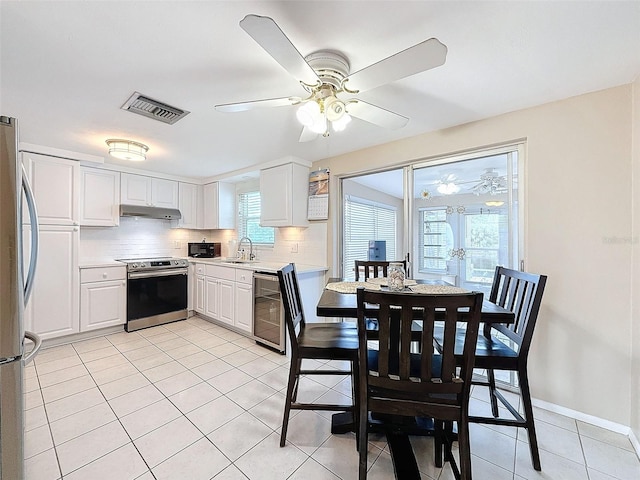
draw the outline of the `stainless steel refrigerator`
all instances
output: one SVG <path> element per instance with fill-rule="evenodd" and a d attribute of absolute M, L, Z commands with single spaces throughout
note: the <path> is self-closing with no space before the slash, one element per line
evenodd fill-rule
<path fill-rule="evenodd" d="M 25 331 L 23 321 L 24 310 L 32 289 L 38 250 L 38 229 L 35 205 L 29 184 L 18 155 L 18 136 L 16 119 L 2 116 L 0 120 L 0 479 L 21 480 L 25 478 L 24 458 L 23 368 L 34 357 L 42 343 L 37 335 Z M 30 226 L 30 254 L 28 259 L 23 258 L 23 218 Z M 23 204 L 28 210 L 28 215 L 23 210 Z M 25 338 L 31 341 L 25 347 Z"/>

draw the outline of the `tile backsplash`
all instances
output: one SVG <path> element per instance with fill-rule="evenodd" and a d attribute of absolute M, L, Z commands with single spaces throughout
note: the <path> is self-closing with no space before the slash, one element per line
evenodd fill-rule
<path fill-rule="evenodd" d="M 80 260 L 135 258 L 168 256 L 173 257 L 186 257 L 188 242 L 201 242 L 204 238 L 208 242 L 222 242 L 222 257 L 234 256 L 236 252 L 230 252 L 229 241 L 237 238 L 236 230 L 195 230 L 172 228 L 172 221 L 135 217 L 121 217 L 119 227 L 81 227 L 80 236 Z M 276 229 L 274 247 L 258 246 L 254 248 L 258 260 L 292 262 L 314 265 L 326 265 L 327 259 L 326 223 L 313 223 L 307 228 L 288 227 Z"/>

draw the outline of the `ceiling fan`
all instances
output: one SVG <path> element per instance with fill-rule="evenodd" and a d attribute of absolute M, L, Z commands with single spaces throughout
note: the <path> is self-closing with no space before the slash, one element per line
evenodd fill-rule
<path fill-rule="evenodd" d="M 353 117 L 386 128 L 395 129 L 403 127 L 410 119 L 399 114 L 355 98 L 341 98 L 343 94 L 352 95 L 443 65 L 446 59 L 447 47 L 436 39 L 431 38 L 377 62 L 356 72 L 351 73 L 348 58 L 336 51 L 322 50 L 303 57 L 271 17 L 250 14 L 240 21 L 240 26 L 269 54 L 296 79 L 308 94 L 305 98 L 295 96 L 216 105 L 215 110 L 223 112 L 238 112 L 262 107 L 299 106 L 296 115 L 303 127 L 299 142 L 314 140 L 318 135 L 329 136 L 329 125 L 335 131 L 342 131 Z"/>
<path fill-rule="evenodd" d="M 502 176 L 493 168 L 486 168 L 484 173 L 480 177 L 480 181 L 470 188 L 475 195 L 481 195 L 485 194 L 494 195 L 506 192 L 507 190 L 507 180 L 506 176 Z"/>

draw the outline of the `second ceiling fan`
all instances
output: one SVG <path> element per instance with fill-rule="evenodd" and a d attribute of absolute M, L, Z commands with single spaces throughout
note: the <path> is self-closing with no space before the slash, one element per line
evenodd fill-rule
<path fill-rule="evenodd" d="M 240 21 L 240 26 L 291 75 L 297 80 L 308 94 L 305 98 L 295 96 L 216 105 L 215 110 L 223 112 L 238 112 L 257 108 L 299 105 L 296 116 L 303 126 L 300 142 L 314 140 L 318 135 L 329 136 L 329 125 L 335 131 L 342 131 L 353 117 L 386 128 L 395 129 L 403 127 L 409 119 L 399 114 L 361 100 L 352 96 L 359 93 L 442 65 L 446 60 L 447 47 L 435 38 L 426 40 L 351 74 L 348 59 L 338 52 L 326 50 L 319 51 L 303 57 L 271 17 L 250 14 Z M 340 98 L 349 94 L 351 98 Z"/>

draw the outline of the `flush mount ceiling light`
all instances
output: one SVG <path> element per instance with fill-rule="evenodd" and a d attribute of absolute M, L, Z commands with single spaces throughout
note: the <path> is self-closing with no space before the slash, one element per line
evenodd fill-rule
<path fill-rule="evenodd" d="M 493 207 L 499 207 L 503 206 L 505 202 L 503 201 L 486 201 L 485 204 L 486 206 Z"/>
<path fill-rule="evenodd" d="M 144 161 L 146 158 L 146 152 L 148 151 L 149 147 L 138 142 L 121 139 L 110 139 L 105 141 L 109 148 L 109 154 L 116 158 L 132 161 Z"/>

